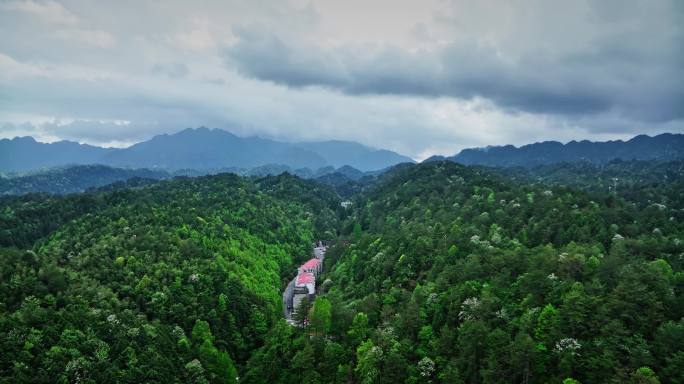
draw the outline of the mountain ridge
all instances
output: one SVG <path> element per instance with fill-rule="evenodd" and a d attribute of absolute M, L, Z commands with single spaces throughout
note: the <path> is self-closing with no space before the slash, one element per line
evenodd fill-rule
<path fill-rule="evenodd" d="M 372 148 L 359 143 L 339 140 L 312 142 L 286 142 L 256 137 L 240 137 L 223 129 L 188 128 L 172 134 L 161 134 L 125 148 L 106 148 L 64 140 L 52 143 L 42 143 L 29 136 L 0 140 L 0 171 L 17 172 L 69 165 L 102 164 L 117 167 L 162 169 L 166 170 L 191 169 L 206 170 L 230 167 L 251 168 L 274 164 L 284 165 L 294 169 L 304 168 L 317 169 L 327 166 L 339 167 L 349 165 L 362 171 L 372 171 L 382 169 L 403 162 L 414 162 L 410 158 L 389 150 Z"/>
<path fill-rule="evenodd" d="M 467 165 L 502 166 L 506 167 L 513 166 L 532 167 L 563 162 L 570 162 L 585 161 L 596 164 L 604 164 L 614 159 L 631 160 L 649 160 L 670 161 L 684 158 L 684 134 L 664 133 L 654 136 L 638 135 L 626 141 L 620 140 L 613 140 L 601 142 L 595 142 L 587 140 L 577 141 L 573 140 L 565 144 L 557 141 L 545 141 L 528 144 L 517 147 L 512 145 L 494 146 L 464 149 L 457 154 L 446 158 L 451 161 Z"/>
<path fill-rule="evenodd" d="M 270 164 L 249 169 L 230 167 L 204 171 L 189 169 L 181 169 L 172 172 L 160 169 L 138 168 L 118 168 L 100 164 L 88 164 L 84 165 L 71 165 L 6 175 L 0 174 L 0 196 L 9 195 L 21 195 L 29 193 L 47 193 L 60 195 L 65 194 L 82 192 L 95 188 L 99 188 L 117 183 L 125 183 L 133 179 L 145 180 L 149 182 L 180 177 L 197 177 L 225 173 L 230 173 L 245 177 L 259 177 L 276 176 L 286 173 L 304 179 L 317 180 L 334 188 L 339 184 L 354 183 L 365 177 L 370 177 L 388 170 L 392 167 L 378 171 L 364 172 L 347 165 L 337 168 L 330 166 L 320 168 L 316 170 L 305 168 L 294 169 L 284 165 Z"/>

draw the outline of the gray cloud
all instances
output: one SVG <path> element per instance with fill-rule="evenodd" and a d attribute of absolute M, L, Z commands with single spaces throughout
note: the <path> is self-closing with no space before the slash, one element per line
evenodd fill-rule
<path fill-rule="evenodd" d="M 176 63 L 167 63 L 169 64 L 158 63 L 153 66 L 151 70 L 152 74 L 161 74 L 167 76 L 171 78 L 181 78 L 186 76 L 190 73 L 186 65 L 182 63 L 174 62 Z"/>
<path fill-rule="evenodd" d="M 420 159 L 435 153 L 453 153 L 464 147 L 503 144 L 522 144 L 539 140 L 605 139 L 626 138 L 638 133 L 684 132 L 682 26 L 684 4 L 677 1 L 549 1 L 373 0 L 322 0 L 303 5 L 298 1 L 206 0 L 199 5 L 183 1 L 94 2 L 85 0 L 0 0 L 0 137 L 31 135 L 46 140 L 68 139 L 96 144 L 121 145 L 189 127 L 207 126 L 227 129 L 244 136 L 258 135 L 283 140 L 351 139 L 372 146 L 391 149 Z"/>
<path fill-rule="evenodd" d="M 323 86 L 353 94 L 406 95 L 428 97 L 486 98 L 505 108 L 535 113 L 570 115 L 603 113 L 614 110 L 641 121 L 667 121 L 684 118 L 684 44 L 683 8 L 679 2 L 655 2 L 663 6 L 654 6 L 650 11 L 659 24 L 641 25 L 649 29 L 623 27 L 625 23 L 637 22 L 643 16 L 641 7 L 618 6 L 613 12 L 597 3 L 592 15 L 566 15 L 570 18 L 582 17 L 597 18 L 592 37 L 579 47 L 564 46 L 560 40 L 556 46 L 535 46 L 535 41 L 528 41 L 524 50 L 508 49 L 503 41 L 481 42 L 474 35 L 472 39 L 458 39 L 435 49 L 412 50 L 387 44 L 377 46 L 349 45 L 330 47 L 297 39 L 285 40 L 272 34 L 241 28 L 234 31 L 239 41 L 224 51 L 229 64 L 248 76 L 292 87 Z M 523 23 L 531 20 L 515 20 Z"/>

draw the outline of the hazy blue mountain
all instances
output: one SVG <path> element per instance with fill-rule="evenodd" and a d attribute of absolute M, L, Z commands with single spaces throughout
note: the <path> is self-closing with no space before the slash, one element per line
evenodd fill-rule
<path fill-rule="evenodd" d="M 337 141 L 290 143 L 254 137 L 243 138 L 219 129 L 198 128 L 184 130 L 178 133 L 158 135 L 149 140 L 121 149 L 108 149 L 65 141 L 50 144 L 38 143 L 30 137 L 0 140 L 0 171 L 9 172 L 22 171 L 73 164 L 103 164 L 117 167 L 163 169 L 171 171 L 186 170 L 254 169 L 258 167 L 278 165 L 295 170 L 307 168 L 313 170 L 328 166 L 336 168 L 349 165 L 362 171 L 378 170 L 403 162 L 413 162 L 409 158 L 390 151 L 371 148 L 354 142 Z"/>
<path fill-rule="evenodd" d="M 165 134 L 156 136 L 149 140 L 109 154 L 104 160 L 106 164 L 117 166 L 128 166 L 152 168 L 173 169 L 187 168 L 194 169 L 212 169 L 226 167 L 252 168 L 272 164 L 278 164 L 299 168 L 303 167 L 316 168 L 325 164 L 325 160 L 315 153 L 298 148 L 290 144 L 259 138 L 241 138 L 223 130 L 215 129 L 200 128 L 196 129 L 187 129 L 172 135 Z"/>
<path fill-rule="evenodd" d="M 275 164 L 268 164 L 261 166 L 255 167 L 244 172 L 244 176 L 253 176 L 262 177 L 271 175 L 272 176 L 278 175 L 287 172 L 292 174 L 294 172 L 292 168 L 285 165 Z M 302 169 L 307 173 L 312 173 L 311 169 L 305 168 Z"/>
<path fill-rule="evenodd" d="M 330 166 L 323 167 L 316 170 L 315 171 L 309 168 L 302 168 L 294 169 L 285 165 L 273 164 L 267 164 L 269 165 L 259 166 L 246 170 L 242 170 L 238 172 L 233 172 L 246 176 L 256 176 L 261 177 L 270 175 L 275 176 L 285 172 L 292 174 L 305 179 L 316 179 L 336 173 L 347 180 L 358 180 L 367 175 L 371 172 L 364 172 L 347 165 L 337 168 Z"/>
<path fill-rule="evenodd" d="M 441 155 L 434 155 L 422 161 L 424 162 L 422 163 L 437 162 L 446 160 L 446 157 Z"/>
<path fill-rule="evenodd" d="M 329 174 L 335 172 L 335 167 L 331 166 L 325 166 L 316 170 L 313 176 L 314 178 Z"/>
<path fill-rule="evenodd" d="M 474 164 L 490 166 L 516 166 L 531 167 L 562 162 L 573 162 L 582 161 L 597 164 L 604 164 L 614 159 L 631 160 L 647 160 L 670 161 L 684 158 L 684 134 L 668 134 L 654 136 L 640 135 L 626 141 L 619 140 L 603 142 L 579 141 L 572 141 L 566 144 L 553 141 L 543 142 L 516 147 L 511 145 L 473 149 L 465 149 L 458 154 L 447 159 L 466 165 Z"/>
<path fill-rule="evenodd" d="M 67 141 L 63 141 L 52 143 L 43 143 L 35 141 L 32 137 L 17 137 L 13 139 L 0 139 L 0 170 L 6 172 L 19 172 L 65 165 L 70 164 L 91 164 L 100 162 L 101 159 L 114 150 Z"/>
<path fill-rule="evenodd" d="M 343 166 L 331 172 L 316 177 L 315 180 L 320 183 L 328 186 L 334 189 L 342 198 L 347 199 L 371 185 L 377 180 L 380 175 L 397 167 L 400 167 L 407 163 L 401 163 L 401 165 L 385 168 L 378 171 L 366 172 L 362 172 L 350 166 Z"/>
<path fill-rule="evenodd" d="M 302 168 L 294 169 L 285 165 L 275 164 L 270 164 L 251 168 L 241 168 L 229 167 L 204 171 L 188 169 L 182 169 L 171 172 L 159 169 L 134 169 L 118 168 L 102 165 L 78 165 L 52 168 L 13 174 L 9 176 L 0 176 L 0 195 L 19 195 L 29 193 L 42 192 L 54 194 L 65 194 L 85 191 L 94 188 L 98 188 L 116 183 L 135 185 L 134 179 L 144 180 L 143 184 L 159 180 L 183 176 L 195 177 L 209 174 L 228 173 L 233 173 L 243 176 L 254 176 L 259 177 L 276 176 L 286 172 L 305 179 L 315 179 L 332 175 L 332 179 L 337 182 L 356 181 L 378 172 L 364 172 L 349 166 L 344 166 L 337 169 L 331 166 L 323 167 L 314 171 L 308 168 Z"/>
<path fill-rule="evenodd" d="M 343 175 L 347 178 L 355 181 L 360 179 L 366 175 L 365 173 L 359 170 L 348 165 L 345 165 L 334 171 L 337 173 L 339 173 Z"/>
<path fill-rule="evenodd" d="M 299 147 L 309 150 L 318 154 L 326 160 L 327 164 L 337 167 L 348 165 L 362 171 L 379 170 L 399 163 L 408 162 L 414 162 L 410 157 L 403 156 L 391 151 L 371 148 L 355 142 L 333 140 L 329 141 L 299 143 L 295 144 Z"/>
<path fill-rule="evenodd" d="M 165 179 L 172 176 L 166 172 L 143 169 L 121 169 L 100 165 L 80 165 L 71 167 L 52 169 L 22 176 L 7 178 L 0 178 L 0 195 L 16 195 L 34 192 L 44 192 L 56 194 L 63 194 L 81 192 L 91 188 L 100 187 L 120 181 L 124 181 L 135 178 L 154 179 Z"/>
<path fill-rule="evenodd" d="M 198 128 L 184 130 L 176 134 L 156 136 L 150 140 L 111 153 L 104 159 L 104 163 L 115 166 L 173 169 L 183 168 L 198 169 L 213 169 L 229 167 L 243 168 L 252 170 L 261 167 L 266 169 L 256 169 L 253 173 L 260 173 L 266 170 L 270 175 L 275 166 L 281 166 L 282 170 L 311 169 L 318 169 L 325 166 L 339 167 L 348 164 L 363 171 L 380 169 L 402 162 L 411 161 L 411 159 L 390 151 L 373 149 L 354 142 L 334 141 L 311 143 L 289 143 L 255 137 L 242 138 L 225 131 L 217 129 Z"/>

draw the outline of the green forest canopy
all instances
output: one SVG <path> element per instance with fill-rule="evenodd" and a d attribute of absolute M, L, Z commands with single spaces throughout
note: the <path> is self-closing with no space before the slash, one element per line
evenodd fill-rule
<path fill-rule="evenodd" d="M 327 187 L 287 175 L 257 179 L 226 174 L 117 187 L 68 196 L 30 195 L 0 199 L 0 382 L 235 382 L 264 383 L 523 383 L 684 382 L 684 243 L 681 164 L 656 165 L 668 178 L 647 177 L 655 163 L 624 162 L 609 169 L 565 166 L 529 174 L 438 162 L 396 167 L 354 193 L 350 210 L 340 208 L 340 198 Z M 325 261 L 324 290 L 312 304 L 307 328 L 292 327 L 282 319 L 280 290 L 293 275 L 295 266 L 308 257 L 315 238 L 334 241 Z M 610 172 L 617 172 L 628 188 L 610 189 Z"/>

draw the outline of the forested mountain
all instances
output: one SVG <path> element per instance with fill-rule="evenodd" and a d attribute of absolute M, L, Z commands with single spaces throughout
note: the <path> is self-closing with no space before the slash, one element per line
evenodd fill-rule
<path fill-rule="evenodd" d="M 379 150 L 356 143 L 340 141 L 289 143 L 253 137 L 243 138 L 219 129 L 198 128 L 184 130 L 174 134 L 158 135 L 149 140 L 121 149 L 101 148 L 64 141 L 50 144 L 40 143 L 29 137 L 0 140 L 0 171 L 11 172 L 33 170 L 39 168 L 61 166 L 71 164 L 102 164 L 118 167 L 141 168 L 151 168 L 175 171 L 180 169 L 209 170 L 215 171 L 229 167 L 247 169 L 268 165 L 286 166 L 292 169 L 307 168 L 314 170 L 327 166 L 339 167 L 349 165 L 362 171 L 378 170 L 400 163 L 414 161 L 409 158 L 387 150 Z"/>
<path fill-rule="evenodd" d="M 684 384 L 684 0 L 432 0 L 428 1 L 260 0 L 0 0 L 0 384 Z"/>
<path fill-rule="evenodd" d="M 593 192 L 616 192 L 622 196 L 626 196 L 641 191 L 648 185 L 657 186 L 671 183 L 684 178 L 684 160 L 663 162 L 657 161 L 630 161 L 614 160 L 605 164 L 594 164 L 586 162 L 564 163 L 559 163 L 529 168 L 493 168 L 494 172 L 499 172 L 507 177 L 528 183 L 535 183 L 558 186 L 570 186 Z"/>
<path fill-rule="evenodd" d="M 320 183 L 328 186 L 335 190 L 340 197 L 347 199 L 361 192 L 377 181 L 378 175 L 372 174 L 367 174 L 360 178 L 353 177 L 341 172 L 333 172 L 316 178 L 315 180 Z"/>
<path fill-rule="evenodd" d="M 339 185 L 347 183 L 356 184 L 362 178 L 368 178 L 364 183 L 371 181 L 377 172 L 363 172 L 349 166 L 344 166 L 337 169 L 331 166 L 320 168 L 314 172 L 308 168 L 293 169 L 287 166 L 270 164 L 250 169 L 238 168 L 224 168 L 217 170 L 208 170 L 180 169 L 173 172 L 169 172 L 157 169 L 137 169 L 117 168 L 101 165 L 80 165 L 54 168 L 4 176 L 0 175 L 0 195 L 17 195 L 42 192 L 54 194 L 65 194 L 85 191 L 92 188 L 102 187 L 113 183 L 122 182 L 136 178 L 150 180 L 160 180 L 180 176 L 202 176 L 207 174 L 232 173 L 243 176 L 256 177 L 275 176 L 284 173 L 292 174 L 305 179 L 315 179 L 336 189 L 345 187 Z"/>
<path fill-rule="evenodd" d="M 335 231 L 337 200 L 332 192 L 290 176 L 251 181 L 231 174 L 198 178 L 181 178 L 145 187 L 56 197 L 33 195 L 0 199 L 0 246 L 9 247 L 0 249 L 0 382 L 134 382 L 235 382 L 236 367 L 243 364 L 281 314 L 280 291 L 281 279 L 291 274 L 295 264 L 307 259 L 313 238 Z"/>
<path fill-rule="evenodd" d="M 93 188 L 104 186 L 119 181 L 123 181 L 134 178 L 159 179 L 164 179 L 172 177 L 169 173 L 157 170 L 139 169 L 125 169 L 115 168 L 99 165 L 82 165 L 55 169 L 43 172 L 38 172 L 23 176 L 7 178 L 0 177 L 0 195 L 16 195 L 35 192 L 41 192 L 61 194 L 80 192 Z"/>
<path fill-rule="evenodd" d="M 37 194 L 0 198 L 0 382 L 379 383 L 684 383 L 684 180 L 681 162 L 615 161 L 607 164 L 569 163 L 526 169 L 467 166 L 436 160 L 422 164 L 402 164 L 372 176 L 345 169 L 313 181 L 286 174 L 261 178 L 225 174 L 148 182 L 133 180 L 69 196 Z M 300 327 L 282 320 L 281 290 L 294 273 L 294 267 L 309 257 L 314 239 L 331 240 L 316 300 L 303 306 Z M 340 207 L 340 190 L 354 203 L 347 209 Z"/>
<path fill-rule="evenodd" d="M 310 332 L 326 337 L 312 337 L 282 323 L 269 333 L 264 347 L 254 354 L 247 367 L 245 382 L 311 382 L 414 383 L 425 382 L 464 383 L 679 383 L 684 381 L 684 242 L 683 179 L 641 184 L 632 192 L 642 200 L 637 204 L 611 192 L 591 193 L 560 186 L 533 185 L 511 180 L 491 170 L 461 166 L 450 162 L 435 162 L 413 166 L 399 167 L 381 176 L 379 183 L 354 199 L 356 211 L 343 225 L 343 235 L 348 238 L 329 251 L 326 260 L 329 282 L 325 295 L 316 300 L 332 303 L 328 319 L 310 326 Z"/>
<path fill-rule="evenodd" d="M 468 165 L 475 164 L 491 166 L 502 166 L 507 167 L 516 166 L 529 167 L 562 162 L 574 162 L 581 161 L 602 164 L 615 159 L 632 160 L 653 160 L 666 161 L 684 159 L 684 134 L 662 134 L 655 136 L 640 135 L 624 142 L 620 140 L 603 142 L 579 141 L 572 141 L 566 144 L 550 141 L 526 145 L 519 147 L 510 145 L 498 147 L 467 149 L 448 159 L 455 162 Z"/>

